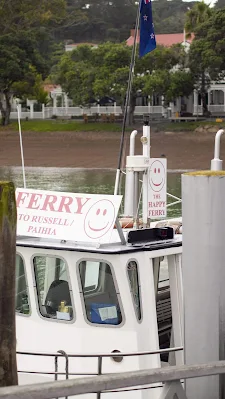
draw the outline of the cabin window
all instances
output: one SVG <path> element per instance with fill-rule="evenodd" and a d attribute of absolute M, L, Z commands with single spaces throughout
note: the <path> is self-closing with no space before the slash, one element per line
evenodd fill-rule
<path fill-rule="evenodd" d="M 139 280 L 138 271 L 138 267 L 136 262 L 134 261 L 130 261 L 127 267 L 128 277 L 130 288 L 131 293 L 134 305 L 136 315 L 138 320 L 140 321 L 141 319 L 141 312 L 140 293 Z"/>
<path fill-rule="evenodd" d="M 16 311 L 17 313 L 26 314 L 30 314 L 30 307 L 28 294 L 27 281 L 26 277 L 25 272 L 24 262 L 21 256 L 17 254 L 16 257 L 16 277 L 15 298 L 15 305 Z"/>
<path fill-rule="evenodd" d="M 35 272 L 38 300 L 40 312 L 44 317 L 60 320 L 69 321 L 73 318 L 73 311 L 71 299 L 71 294 L 69 286 L 69 276 L 67 266 L 64 260 L 53 256 L 36 256 L 33 260 Z"/>
<path fill-rule="evenodd" d="M 110 266 L 107 263 L 99 261 L 91 261 L 87 260 L 81 262 L 79 265 L 79 270 L 82 288 L 82 294 L 83 296 L 87 319 L 92 323 L 98 324 L 117 325 L 121 324 L 122 318 L 121 310 L 118 298 L 118 293 L 116 290 L 114 280 Z"/>
<path fill-rule="evenodd" d="M 168 267 L 168 261 L 167 257 L 163 257 L 154 259 L 154 265 L 156 276 L 156 304 L 157 318 L 159 337 L 159 344 L 161 349 L 169 348 L 170 346 L 171 335 L 172 319 L 171 301 L 170 294 L 170 285 Z M 160 355 L 162 361 L 168 362 L 168 352 Z"/>

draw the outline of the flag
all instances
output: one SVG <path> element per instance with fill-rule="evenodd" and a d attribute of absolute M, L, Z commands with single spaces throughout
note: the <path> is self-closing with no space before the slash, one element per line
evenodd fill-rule
<path fill-rule="evenodd" d="M 155 37 L 153 20 L 152 15 L 152 9 L 151 0 L 141 0 L 140 17 L 140 38 L 139 53 L 140 57 L 141 57 L 152 51 L 156 48 L 156 41 Z"/>

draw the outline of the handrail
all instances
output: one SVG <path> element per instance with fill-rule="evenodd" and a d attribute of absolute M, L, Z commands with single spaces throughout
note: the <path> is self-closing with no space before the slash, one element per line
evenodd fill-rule
<path fill-rule="evenodd" d="M 61 397 L 107 391 L 129 387 L 144 386 L 162 382 L 178 381 L 182 379 L 186 379 L 207 376 L 225 374 L 225 361 L 219 361 L 206 364 L 182 366 L 177 367 L 175 366 L 131 372 L 127 372 L 115 374 L 101 375 L 97 377 L 89 377 L 38 384 L 21 386 L 6 387 L 0 389 L 0 399 L 31 399 L 51 399 L 57 397 Z"/>
<path fill-rule="evenodd" d="M 68 359 L 69 358 L 77 358 L 75 357 L 84 358 L 96 358 L 100 357 L 105 358 L 110 357 L 125 357 L 140 356 L 151 355 L 168 353 L 180 351 L 184 350 L 184 346 L 179 346 L 181 347 L 166 348 L 153 351 L 132 352 L 128 353 L 121 353 L 123 352 L 115 353 L 110 353 L 106 354 L 106 353 L 101 354 L 95 353 L 97 354 L 67 354 Z M 22 355 L 31 355 L 38 356 L 55 357 L 55 356 L 62 357 L 66 357 L 60 353 L 45 353 L 17 351 L 17 354 Z"/>

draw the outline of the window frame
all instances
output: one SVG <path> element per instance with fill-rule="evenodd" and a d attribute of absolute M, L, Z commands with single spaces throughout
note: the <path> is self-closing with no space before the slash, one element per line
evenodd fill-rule
<path fill-rule="evenodd" d="M 28 300 L 29 308 L 29 314 L 26 314 L 18 312 L 15 306 L 15 311 L 16 315 L 18 315 L 24 317 L 30 317 L 32 314 L 32 308 L 31 304 L 30 291 L 28 282 L 26 266 L 25 258 L 24 257 L 20 252 L 16 251 L 16 255 L 20 256 L 21 260 L 22 258 L 24 268 L 24 272 L 26 284 Z M 16 299 L 16 285 L 15 287 L 15 301 Z M 15 276 L 16 278 L 16 274 L 15 272 Z"/>
<path fill-rule="evenodd" d="M 35 293 L 35 300 L 37 312 L 40 318 L 43 320 L 50 322 L 54 322 L 68 324 L 73 324 L 76 320 L 76 311 L 74 303 L 74 299 L 72 287 L 71 282 L 70 271 L 67 260 L 62 256 L 60 256 L 50 253 L 51 254 L 39 252 L 41 253 L 33 253 L 30 259 L 31 263 L 31 267 L 33 279 L 33 286 Z M 43 316 L 40 310 L 39 302 L 39 298 L 37 282 L 35 270 L 34 259 L 36 257 L 47 257 L 56 258 L 61 260 L 66 263 L 65 264 L 67 268 L 68 274 L 68 282 L 73 312 L 73 316 L 71 320 L 66 320 L 56 319 L 48 317 Z"/>
<path fill-rule="evenodd" d="M 111 262 L 107 260 L 98 258 L 90 258 L 84 257 L 86 258 L 80 258 L 76 263 L 76 272 L 78 281 L 79 291 L 81 302 L 83 313 L 84 319 L 87 324 L 94 327 L 105 328 L 119 328 L 123 327 L 126 321 L 124 309 L 122 304 L 122 300 L 117 281 L 115 272 Z M 120 308 L 122 318 L 122 322 L 120 324 L 116 325 L 110 324 L 106 324 L 92 323 L 92 322 L 88 320 L 87 314 L 84 297 L 82 284 L 79 267 L 82 262 L 84 262 L 85 261 L 90 261 L 94 262 L 105 263 L 110 267 L 111 274 L 113 278 L 113 281 L 118 301 Z"/>
<path fill-rule="evenodd" d="M 132 258 L 128 260 L 126 264 L 126 270 L 127 280 L 132 301 L 134 310 L 134 313 L 138 323 L 141 324 L 143 320 L 143 311 L 142 300 L 142 296 L 140 280 L 140 268 L 137 259 L 133 258 Z M 130 262 L 135 262 L 137 266 L 138 287 L 139 294 L 140 312 L 141 318 L 139 319 L 136 311 L 134 297 L 131 290 L 131 286 L 130 284 L 128 270 L 128 266 Z"/>

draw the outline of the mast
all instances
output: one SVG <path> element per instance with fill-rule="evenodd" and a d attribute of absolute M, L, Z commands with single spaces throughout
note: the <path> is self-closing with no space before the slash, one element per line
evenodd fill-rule
<path fill-rule="evenodd" d="M 143 0 L 139 0 L 136 19 L 135 27 L 134 42 L 132 50 L 131 60 L 129 72 L 129 76 L 126 96 L 125 107 L 122 128 L 122 132 L 121 136 L 120 147 L 116 177 L 115 185 L 114 190 L 114 195 L 117 195 L 118 193 L 119 186 L 120 182 L 121 170 L 122 159 L 124 148 L 125 132 L 128 110 L 128 108 L 130 104 L 130 98 L 132 87 L 134 71 L 135 63 L 136 51 L 137 43 L 137 39 L 139 27 L 140 18 L 141 2 Z"/>

